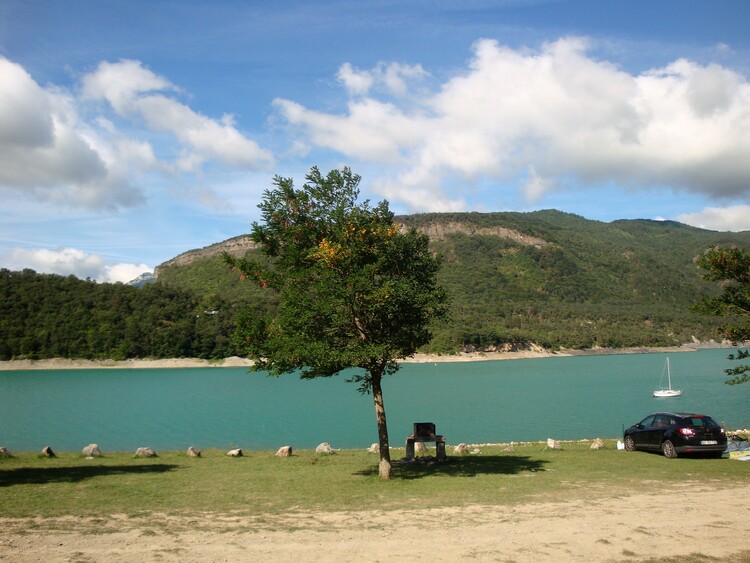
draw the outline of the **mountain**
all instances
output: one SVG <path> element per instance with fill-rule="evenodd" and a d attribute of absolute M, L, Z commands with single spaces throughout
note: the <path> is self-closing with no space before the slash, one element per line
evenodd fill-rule
<path fill-rule="evenodd" d="M 248 235 L 241 235 L 229 239 L 225 241 L 213 244 L 203 248 L 187 251 L 159 265 L 155 268 L 154 275 L 158 278 L 160 272 L 168 268 L 176 266 L 186 266 L 205 258 L 220 256 L 225 252 L 237 257 L 243 256 L 247 252 L 256 248 L 256 244 L 251 239 Z"/>
<path fill-rule="evenodd" d="M 722 319 L 712 319 L 693 313 L 690 307 L 703 297 L 717 292 L 715 285 L 704 281 L 693 260 L 706 249 L 720 244 L 750 248 L 750 232 L 722 233 L 695 228 L 672 221 L 624 220 L 605 223 L 553 210 L 525 213 L 432 213 L 397 217 L 403 228 L 415 228 L 430 235 L 432 249 L 444 257 L 439 278 L 452 299 L 449 319 L 433 326 L 432 351 L 447 352 L 463 349 L 509 349 L 537 344 L 550 349 L 595 347 L 662 346 L 714 338 Z M 249 282 L 240 282 L 235 274 L 227 270 L 219 257 L 224 250 L 238 256 L 258 251 L 246 234 L 202 249 L 188 251 L 156 268 L 158 283 L 208 296 L 220 297 L 241 306 L 267 311 L 275 306 L 272 297 Z"/>
<path fill-rule="evenodd" d="M 148 284 L 156 282 L 156 276 L 151 272 L 145 272 L 140 275 L 126 284 L 127 285 L 138 287 L 142 287 Z"/>
<path fill-rule="evenodd" d="M 718 285 L 704 281 L 694 259 L 709 247 L 734 245 L 750 250 L 750 232 L 719 233 L 670 222 L 623 220 L 604 223 L 553 210 L 526 213 L 457 213 L 398 216 L 402 228 L 416 228 L 429 235 L 432 250 L 443 257 L 438 278 L 450 297 L 449 317 L 431 326 L 434 337 L 426 351 L 437 353 L 482 350 L 617 348 L 671 346 L 718 338 L 718 328 L 732 319 L 706 317 L 692 311 L 693 304 L 720 291 Z M 100 284 L 70 276 L 39 274 L 31 270 L 16 272 L 0 269 L 0 360 L 19 358 L 154 358 L 177 357 L 222 358 L 243 353 L 243 343 L 233 337 L 235 321 L 242 310 L 258 315 L 272 313 L 278 305 L 277 297 L 226 268 L 221 256 L 224 251 L 237 256 L 260 253 L 246 234 L 200 249 L 188 251 L 156 267 L 156 281 L 139 287 L 123 284 Z M 139 283 L 147 281 L 148 276 L 139 276 Z"/>

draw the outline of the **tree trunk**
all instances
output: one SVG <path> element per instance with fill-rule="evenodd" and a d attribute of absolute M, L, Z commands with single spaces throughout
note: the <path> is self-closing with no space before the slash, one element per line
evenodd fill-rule
<path fill-rule="evenodd" d="M 377 422 L 379 443 L 380 460 L 379 467 L 379 474 L 382 479 L 390 479 L 391 466 L 387 426 L 381 386 L 381 380 L 382 374 L 371 374 L 372 378 L 372 391 L 374 402 Z"/>

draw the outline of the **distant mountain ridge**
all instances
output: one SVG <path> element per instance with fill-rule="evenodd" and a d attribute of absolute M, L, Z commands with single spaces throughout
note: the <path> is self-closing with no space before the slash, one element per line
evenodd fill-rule
<path fill-rule="evenodd" d="M 444 257 L 439 280 L 451 297 L 450 319 L 434 325 L 432 351 L 517 349 L 537 345 L 548 349 L 600 347 L 609 348 L 671 346 L 715 338 L 721 319 L 709 319 L 691 311 L 692 305 L 718 289 L 703 279 L 694 259 L 709 247 L 733 245 L 750 249 L 750 232 L 724 233 L 696 228 L 673 221 L 621 220 L 605 223 L 554 210 L 532 212 L 458 213 L 428 213 L 396 217 L 402 228 L 412 227 L 429 234 L 431 249 Z M 223 264 L 220 255 L 224 250 L 237 256 L 258 251 L 247 234 L 180 255 L 156 268 L 159 283 L 206 296 L 216 296 L 249 309 L 269 312 L 275 307 L 273 296 L 249 282 L 243 282 Z"/>
<path fill-rule="evenodd" d="M 154 272 L 154 277 L 158 279 L 160 271 L 171 266 L 185 266 L 203 258 L 220 255 L 225 252 L 238 257 L 242 256 L 248 251 L 256 248 L 256 244 L 252 240 L 249 235 L 239 235 L 223 241 L 215 243 L 199 249 L 190 250 L 180 254 L 179 255 L 156 266 Z"/>
<path fill-rule="evenodd" d="M 127 282 L 127 285 L 138 287 L 142 287 L 145 285 L 153 283 L 157 280 L 155 276 L 152 272 L 145 272 L 140 275 L 131 281 Z"/>
<path fill-rule="evenodd" d="M 483 227 L 477 227 L 468 222 L 452 221 L 445 223 L 438 221 L 429 225 L 417 228 L 429 236 L 431 240 L 442 240 L 447 236 L 454 233 L 462 233 L 470 236 L 485 235 L 496 236 L 513 240 L 523 244 L 541 247 L 547 246 L 552 243 L 511 229 L 500 227 L 487 228 Z M 198 249 L 189 250 L 156 266 L 154 272 L 154 278 L 158 278 L 160 271 L 172 266 L 185 266 L 203 258 L 221 255 L 225 252 L 238 257 L 243 256 L 246 252 L 258 248 L 249 235 L 239 235 L 226 240 Z M 408 228 L 410 221 L 400 221 L 397 217 L 397 222 L 404 228 Z M 143 275 L 134 281 L 140 280 Z"/>
<path fill-rule="evenodd" d="M 397 217 L 396 221 L 403 228 L 413 227 L 429 236 L 432 241 L 441 241 L 453 234 L 463 234 L 471 237 L 478 236 L 493 236 L 514 241 L 520 244 L 542 248 L 557 244 L 523 230 L 522 218 L 543 217 L 549 218 L 562 217 L 574 218 L 582 222 L 628 229 L 635 225 L 662 227 L 712 234 L 712 238 L 729 243 L 750 243 L 750 231 L 735 233 L 706 230 L 670 220 L 622 219 L 607 223 L 586 219 L 580 216 L 554 210 L 544 210 L 533 212 L 507 212 L 487 213 L 467 212 L 445 213 L 428 213 Z M 156 266 L 154 270 L 154 278 L 158 278 L 161 271 L 172 266 L 185 266 L 203 258 L 218 256 L 225 252 L 238 257 L 258 247 L 247 233 L 201 248 L 189 250 Z M 501 224 L 483 225 L 487 220 L 494 221 L 498 218 Z M 504 220 L 514 225 L 515 228 L 501 225 Z M 533 223 L 528 221 L 527 228 Z M 512 222 L 507 220 L 512 217 Z"/>
<path fill-rule="evenodd" d="M 443 257 L 438 280 L 449 296 L 449 316 L 432 326 L 433 340 L 422 352 L 443 354 L 518 350 L 611 349 L 691 346 L 719 337 L 717 329 L 732 319 L 705 317 L 691 308 L 704 297 L 719 293 L 718 285 L 705 281 L 694 259 L 709 247 L 733 245 L 750 250 L 750 232 L 728 233 L 709 231 L 669 221 L 621 220 L 605 223 L 553 210 L 524 213 L 451 213 L 398 216 L 402 228 L 413 227 L 429 234 L 431 250 Z M 158 280 L 150 284 L 148 275 L 138 276 L 142 287 L 94 282 L 66 276 L 0 269 L 0 359 L 87 358 L 158 358 L 177 357 L 222 358 L 243 354 L 244 344 L 232 335 L 240 311 L 253 316 L 274 314 L 278 307 L 278 296 L 231 271 L 222 260 L 222 252 L 265 259 L 246 234 L 201 249 L 187 251 L 157 267 Z"/>

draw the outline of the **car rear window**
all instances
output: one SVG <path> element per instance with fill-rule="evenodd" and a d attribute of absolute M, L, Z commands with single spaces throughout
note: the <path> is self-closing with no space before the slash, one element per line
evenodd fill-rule
<path fill-rule="evenodd" d="M 703 427 L 710 428 L 715 428 L 719 425 L 710 417 L 704 416 L 687 417 L 685 420 L 689 426 Z"/>

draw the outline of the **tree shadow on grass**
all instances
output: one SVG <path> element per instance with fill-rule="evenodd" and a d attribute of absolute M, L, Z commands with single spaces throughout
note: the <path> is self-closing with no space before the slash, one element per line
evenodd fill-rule
<path fill-rule="evenodd" d="M 15 485 L 58 483 L 74 483 L 96 477 L 129 474 L 140 474 L 165 473 L 177 469 L 179 465 L 169 464 L 152 464 L 148 465 L 80 466 L 37 468 L 18 468 L 7 470 L 0 470 L 0 488 Z"/>
<path fill-rule="evenodd" d="M 440 462 L 431 462 L 429 457 L 426 462 L 420 458 L 412 462 L 401 460 L 394 461 L 392 465 L 391 478 L 408 480 L 424 478 L 430 476 L 472 477 L 479 475 L 495 474 L 500 475 L 513 475 L 525 472 L 545 471 L 544 466 L 549 462 L 542 460 L 533 459 L 527 456 L 520 456 L 505 455 L 501 456 L 476 456 L 448 457 L 446 461 Z M 357 472 L 358 475 L 369 476 L 378 475 L 378 466 L 376 465 Z"/>

